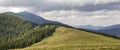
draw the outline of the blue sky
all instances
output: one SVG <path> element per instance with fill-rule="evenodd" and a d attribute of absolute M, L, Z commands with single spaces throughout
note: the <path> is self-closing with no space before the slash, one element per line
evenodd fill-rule
<path fill-rule="evenodd" d="M 15 12 L 28 11 L 34 13 L 43 17 L 47 19 L 61 22 L 66 24 L 73 25 L 90 25 L 101 26 L 105 26 L 117 24 L 120 24 L 120 0 L 0 0 L 0 12 L 5 12 L 10 11 Z"/>

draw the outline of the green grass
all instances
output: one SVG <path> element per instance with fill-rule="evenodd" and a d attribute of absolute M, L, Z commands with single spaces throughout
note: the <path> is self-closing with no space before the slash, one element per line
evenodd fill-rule
<path fill-rule="evenodd" d="M 21 49 L 15 49 L 18 50 L 120 50 L 120 39 L 117 39 L 110 37 L 97 34 L 88 32 L 82 30 L 78 30 L 70 28 L 62 27 L 58 27 L 60 28 L 57 28 L 55 32 L 54 32 L 52 36 L 45 39 L 40 42 L 33 45 L 32 46 Z"/>

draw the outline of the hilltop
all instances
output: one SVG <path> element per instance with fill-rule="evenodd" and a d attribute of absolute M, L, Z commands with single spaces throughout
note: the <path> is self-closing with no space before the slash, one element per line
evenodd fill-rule
<path fill-rule="evenodd" d="M 42 40 L 42 41 L 31 46 L 23 49 L 19 49 L 22 50 L 119 50 L 120 48 L 119 49 L 120 44 L 120 40 L 118 39 L 113 38 L 111 37 L 100 35 L 95 33 L 87 32 L 82 30 L 78 30 L 70 28 L 64 27 L 58 27 L 54 33 L 53 34 L 53 35 L 47 38 Z"/>

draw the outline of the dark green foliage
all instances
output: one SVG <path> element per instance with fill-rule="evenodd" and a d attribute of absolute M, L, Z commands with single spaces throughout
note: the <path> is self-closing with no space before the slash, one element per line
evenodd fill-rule
<path fill-rule="evenodd" d="M 21 48 L 29 46 L 40 41 L 44 38 L 48 37 L 48 36 L 52 35 L 52 33 L 56 30 L 54 29 L 58 27 L 57 26 L 51 25 L 46 25 L 42 26 L 44 25 L 40 25 L 33 23 L 32 23 L 28 21 L 23 20 L 19 18 L 16 16 L 10 15 L 5 13 L 1 13 L 3 14 L 0 14 L 0 50 L 12 49 L 17 48 Z"/>

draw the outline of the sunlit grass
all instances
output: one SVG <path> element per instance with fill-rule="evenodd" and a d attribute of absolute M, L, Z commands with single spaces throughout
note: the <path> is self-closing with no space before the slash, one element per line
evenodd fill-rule
<path fill-rule="evenodd" d="M 60 27 L 56 29 L 56 33 L 55 31 L 52 36 L 45 39 L 40 42 L 33 45 L 29 47 L 28 47 L 21 50 L 120 50 L 120 40 L 118 39 L 117 39 L 110 37 L 105 36 L 92 33 L 80 30 L 72 29 L 70 28 Z"/>

